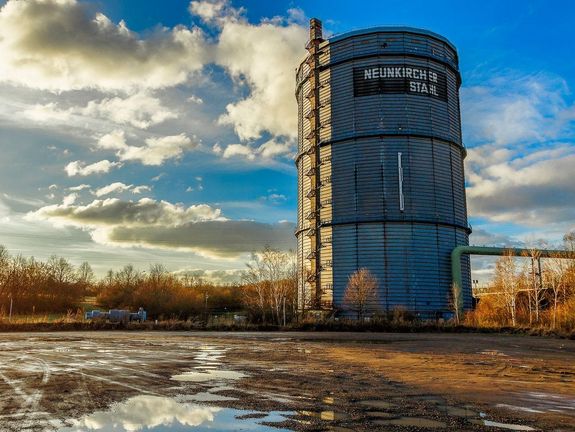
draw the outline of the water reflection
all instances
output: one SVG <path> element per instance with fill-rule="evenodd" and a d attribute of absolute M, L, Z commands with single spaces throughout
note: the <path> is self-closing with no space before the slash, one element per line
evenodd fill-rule
<path fill-rule="evenodd" d="M 446 423 L 430 419 L 425 418 L 411 417 L 400 417 L 395 419 L 383 420 L 375 421 L 376 424 L 381 425 L 402 426 L 406 427 L 425 428 L 444 428 L 447 426 Z"/>
<path fill-rule="evenodd" d="M 68 422 L 69 426 L 59 428 L 58 432 L 76 432 L 85 431 L 120 432 L 153 431 L 157 432 L 196 431 L 233 431 L 240 430 L 264 432 L 288 431 L 287 430 L 260 424 L 264 422 L 272 423 L 284 421 L 291 412 L 270 412 L 259 418 L 250 418 L 251 411 L 204 406 L 186 403 L 181 403 L 168 397 L 146 396 L 136 396 L 113 406 L 110 410 L 96 412 L 79 419 Z"/>
<path fill-rule="evenodd" d="M 203 382 L 219 380 L 235 380 L 248 376 L 245 374 L 240 372 L 227 370 L 216 370 L 208 369 L 203 371 L 184 372 L 184 373 L 172 376 L 172 379 L 178 381 L 199 382 Z"/>
<path fill-rule="evenodd" d="M 202 382 L 236 380 L 248 376 L 248 375 L 241 372 L 220 369 L 222 364 L 221 360 L 225 355 L 226 349 L 208 345 L 202 345 L 193 358 L 200 364 L 193 367 L 194 370 L 172 376 L 172 379 L 178 381 L 195 382 L 200 383 Z"/>
<path fill-rule="evenodd" d="M 531 428 L 533 427 L 523 425 L 511 424 L 497 422 L 485 420 L 484 419 L 483 423 L 485 426 L 494 427 L 498 428 L 511 430 L 516 431 L 534 431 L 537 429 Z"/>

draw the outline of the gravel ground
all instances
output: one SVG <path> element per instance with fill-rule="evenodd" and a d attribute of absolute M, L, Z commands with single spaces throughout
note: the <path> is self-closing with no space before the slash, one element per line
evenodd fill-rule
<path fill-rule="evenodd" d="M 0 431 L 163 430 L 258 430 L 410 431 L 429 430 L 470 431 L 524 430 L 575 431 L 575 341 L 525 336 L 460 334 L 305 333 L 68 332 L 64 333 L 0 333 Z"/>

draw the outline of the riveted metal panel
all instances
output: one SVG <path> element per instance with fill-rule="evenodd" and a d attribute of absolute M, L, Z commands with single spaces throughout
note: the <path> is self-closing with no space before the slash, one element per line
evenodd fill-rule
<path fill-rule="evenodd" d="M 468 244 L 468 233 L 463 164 L 465 153 L 461 140 L 458 58 L 454 47 L 438 34 L 410 28 L 379 28 L 343 34 L 321 43 L 319 61 L 319 127 L 317 134 L 321 161 L 317 168 L 319 203 L 319 221 L 322 303 L 345 309 L 343 301 L 349 275 L 365 266 L 378 278 L 380 289 L 372 310 L 389 310 L 400 307 L 427 315 L 449 311 L 451 294 L 450 254 L 454 247 Z M 305 257 L 313 245 L 307 245 L 305 216 L 310 210 L 308 196 L 312 185 L 305 180 L 309 158 L 302 156 L 308 149 L 305 137 L 314 135 L 305 119 L 314 111 L 306 96 L 310 93 L 310 69 L 305 62 L 298 68 L 296 95 L 300 108 L 298 172 L 300 178 L 298 220 L 298 253 L 302 254 L 300 265 L 305 268 Z M 464 262 L 464 308 L 471 308 L 471 285 L 468 257 Z M 372 78 L 378 81 L 361 82 Z"/>

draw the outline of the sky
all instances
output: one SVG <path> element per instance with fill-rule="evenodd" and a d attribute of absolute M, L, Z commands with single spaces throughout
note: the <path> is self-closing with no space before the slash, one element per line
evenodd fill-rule
<path fill-rule="evenodd" d="M 296 194 L 297 176 L 293 160 L 297 136 L 296 102 L 294 96 L 294 69 L 304 57 L 309 17 L 322 19 L 325 34 L 332 35 L 370 26 L 404 25 L 429 29 L 446 37 L 458 48 L 462 77 L 461 102 L 464 142 L 468 152 L 465 169 L 472 244 L 506 246 L 559 245 L 563 234 L 575 227 L 575 63 L 572 56 L 575 43 L 575 4 L 571 1 L 490 1 L 472 2 L 444 1 L 329 1 L 113 0 L 0 0 L 0 243 L 14 253 L 44 259 L 55 253 L 77 264 L 88 260 L 98 275 L 130 263 L 141 269 L 158 262 L 175 272 L 187 272 L 220 282 L 236 280 L 252 252 L 269 245 L 286 250 L 295 247 Z M 474 259 L 474 278 L 486 279 L 492 270 L 493 259 Z"/>

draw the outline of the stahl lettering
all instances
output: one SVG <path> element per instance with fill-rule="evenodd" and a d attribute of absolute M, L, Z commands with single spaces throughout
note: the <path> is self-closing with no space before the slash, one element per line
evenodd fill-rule
<path fill-rule="evenodd" d="M 441 71 L 432 69 L 431 67 L 416 67 L 396 64 L 394 65 L 383 65 L 371 66 L 360 68 L 354 68 L 354 92 L 355 96 L 366 96 L 378 94 L 393 93 L 409 93 L 430 96 L 447 102 L 447 87 L 446 74 Z"/>

